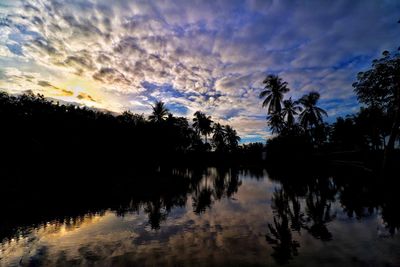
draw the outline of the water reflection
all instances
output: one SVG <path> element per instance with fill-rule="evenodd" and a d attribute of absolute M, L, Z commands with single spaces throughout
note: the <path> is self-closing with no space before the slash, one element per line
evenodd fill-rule
<path fill-rule="evenodd" d="M 354 216 L 359 223 L 364 218 L 372 217 L 378 219 L 376 227 L 378 237 L 393 237 L 398 231 L 400 227 L 399 220 L 399 213 L 394 210 L 400 208 L 399 200 L 396 196 L 398 179 L 378 179 L 370 170 L 362 169 L 355 169 L 350 166 L 339 168 L 334 164 L 330 166 L 315 167 L 315 165 L 303 166 L 298 166 L 294 170 L 282 171 L 282 167 L 272 167 L 272 178 L 280 183 L 280 188 L 276 189 L 272 197 L 273 222 L 268 224 L 269 231 L 266 236 L 267 242 L 272 245 L 274 251 L 271 255 L 280 264 L 289 262 L 294 256 L 298 255 L 298 251 L 301 241 L 301 233 L 305 231 L 317 240 L 328 242 L 335 238 L 328 225 L 338 217 L 341 222 L 350 222 Z M 293 233 L 298 233 L 300 242 L 293 237 Z M 362 234 L 362 226 L 354 231 Z M 397 243 L 396 249 L 400 249 L 400 243 Z M 361 242 L 358 246 L 365 249 Z M 351 234 L 346 239 L 352 239 Z M 384 262 L 378 262 L 380 266 Z M 391 214 L 386 216 L 387 212 Z"/>
<path fill-rule="evenodd" d="M 400 226 L 398 211 L 400 206 L 391 181 L 379 182 L 370 174 L 362 171 L 340 173 L 336 171 L 296 170 L 295 174 L 282 171 L 269 170 L 269 177 L 265 170 L 247 170 L 206 168 L 208 169 L 183 169 L 165 170 L 149 174 L 147 182 L 135 180 L 121 181 L 116 188 L 99 187 L 96 191 L 101 197 L 94 200 L 94 195 L 82 197 L 75 192 L 66 200 L 36 204 L 35 216 L 30 216 L 30 209 L 19 209 L 3 213 L 1 224 L 0 266 L 71 266 L 75 265 L 124 266 L 192 266 L 255 265 L 266 266 L 289 263 L 300 265 L 345 265 L 374 263 L 378 265 L 399 265 L 400 238 L 397 233 Z M 61 209 L 61 215 L 47 212 L 52 207 Z"/>

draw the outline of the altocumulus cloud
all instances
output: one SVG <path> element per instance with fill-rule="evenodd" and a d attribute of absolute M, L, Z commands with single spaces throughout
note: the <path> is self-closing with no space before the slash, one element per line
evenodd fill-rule
<path fill-rule="evenodd" d="M 353 111 L 356 103 L 351 86 L 357 72 L 365 68 L 384 50 L 394 50 L 400 43 L 400 27 L 397 23 L 400 6 L 400 1 L 279 1 L 257 0 L 241 1 L 229 0 L 197 1 L 177 0 L 171 1 L 75 0 L 67 1 L 57 0 L 17 1 L 5 0 L 0 5 L 0 61 L 1 73 L 0 88 L 12 92 L 30 89 L 54 97 L 87 104 L 94 103 L 103 108 L 119 111 L 126 109 L 139 112 L 149 112 L 150 102 L 158 98 L 170 104 L 172 109 L 183 115 L 190 115 L 197 110 L 203 110 L 222 122 L 232 124 L 246 140 L 261 140 L 269 135 L 258 97 L 263 77 L 268 73 L 278 74 L 288 81 L 291 88 L 290 96 L 297 97 L 311 90 L 318 90 L 322 96 L 321 104 L 334 116 Z M 67 81 L 74 81 L 76 87 L 70 87 Z M 78 84 L 82 81 L 88 86 Z"/>

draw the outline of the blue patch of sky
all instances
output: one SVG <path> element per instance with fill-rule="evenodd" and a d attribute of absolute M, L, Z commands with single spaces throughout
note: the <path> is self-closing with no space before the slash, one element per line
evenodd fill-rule
<path fill-rule="evenodd" d="M 172 29 L 177 36 L 178 37 L 183 37 L 185 32 L 184 28 L 180 26 L 177 25 L 175 26 L 176 25 L 172 26 Z"/>
<path fill-rule="evenodd" d="M 22 40 L 23 40 L 22 36 L 30 36 L 34 38 L 39 38 L 43 40 L 45 40 L 45 39 L 40 33 L 28 30 L 26 26 L 21 24 L 15 24 L 14 27 L 20 32 L 16 33 L 10 34 L 8 36 L 10 40 L 14 40 L 18 42 Z"/>
<path fill-rule="evenodd" d="M 358 67 L 364 67 L 366 64 L 366 62 L 371 62 L 371 60 L 372 60 L 370 55 L 357 55 L 341 61 L 335 65 L 333 67 L 334 70 L 338 70 L 342 69 L 351 65 L 356 65 L 356 69 Z"/>
<path fill-rule="evenodd" d="M 319 104 L 318 105 L 325 109 L 329 111 L 334 112 L 334 115 L 328 116 L 325 120 L 330 123 L 335 122 L 337 117 L 342 116 L 340 117 L 344 117 L 347 115 L 351 115 L 355 113 L 359 110 L 359 105 L 356 96 L 352 96 L 352 97 L 345 99 L 340 99 L 336 98 L 332 99 L 320 100 Z"/>
<path fill-rule="evenodd" d="M 243 110 L 243 109 L 236 108 L 232 108 L 232 109 L 227 112 L 227 113 L 222 116 L 223 119 L 227 120 L 234 117 L 238 116 Z"/>
<path fill-rule="evenodd" d="M 245 137 L 247 136 L 242 137 L 241 141 L 240 139 L 240 144 L 252 143 L 257 142 L 265 143 L 266 141 L 266 139 L 259 135 L 251 135 L 253 136 L 249 136 Z"/>
<path fill-rule="evenodd" d="M 152 102 L 159 101 L 164 101 L 169 111 L 175 115 L 182 116 L 186 116 L 188 112 L 188 108 L 182 104 L 169 100 L 171 98 L 187 98 L 191 95 L 195 95 L 192 93 L 187 94 L 177 90 L 172 86 L 167 84 L 161 85 L 155 84 L 146 81 L 142 82 L 142 86 L 147 89 L 145 96 Z M 156 90 L 160 95 L 156 97 L 150 94 Z"/>
<path fill-rule="evenodd" d="M 146 91 L 148 95 L 145 95 L 150 99 L 158 101 L 164 101 L 163 97 L 164 98 L 177 97 L 175 98 L 186 97 L 191 95 L 195 95 L 192 93 L 184 93 L 180 91 L 175 89 L 172 85 L 168 84 L 157 84 L 145 81 L 140 84 L 148 91 Z M 155 91 L 157 91 L 159 94 L 160 99 L 156 99 L 158 98 L 153 96 L 150 94 Z"/>
<path fill-rule="evenodd" d="M 10 52 L 16 55 L 23 56 L 23 54 L 21 46 L 17 44 L 6 44 L 6 45 Z"/>
<path fill-rule="evenodd" d="M 187 107 L 181 104 L 177 103 L 170 103 L 166 104 L 167 107 L 171 113 L 177 116 L 185 116 L 189 115 L 188 112 L 189 111 Z"/>
<path fill-rule="evenodd" d="M 0 8 L 7 8 L 15 6 L 17 4 L 16 2 L 18 1 L 12 0 L 3 0 L 1 1 L 0 2 Z"/>
<path fill-rule="evenodd" d="M 267 111 L 265 108 L 265 114 L 254 115 L 248 116 L 246 117 L 250 119 L 250 118 L 256 120 L 266 120 L 267 115 L 268 117 Z"/>
<path fill-rule="evenodd" d="M 141 84 L 143 87 L 149 90 L 154 90 L 158 88 L 159 86 L 156 84 L 145 81 L 144 80 Z"/>
<path fill-rule="evenodd" d="M 178 90 L 171 85 L 169 84 L 157 84 L 145 81 L 140 84 L 147 90 L 145 95 L 151 100 L 153 101 L 157 101 L 162 100 L 160 101 L 168 100 L 168 98 L 183 98 L 189 101 L 193 101 L 191 99 L 192 96 L 196 96 L 196 97 L 201 95 L 205 99 L 207 100 L 212 97 L 217 98 L 223 95 L 219 93 L 214 91 L 211 91 L 203 93 L 192 91 L 185 92 L 185 91 Z M 159 99 L 151 95 L 151 93 L 155 91 L 157 91 L 159 95 Z"/>

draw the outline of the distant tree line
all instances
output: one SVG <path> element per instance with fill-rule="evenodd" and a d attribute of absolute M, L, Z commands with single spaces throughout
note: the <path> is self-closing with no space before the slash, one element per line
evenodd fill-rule
<path fill-rule="evenodd" d="M 239 145 L 240 138 L 235 129 L 228 125 L 222 125 L 213 121 L 211 117 L 200 111 L 195 112 L 191 123 L 186 117 L 176 117 L 170 112 L 162 101 L 155 102 L 152 106 L 152 113 L 147 118 L 142 114 L 135 114 L 129 111 L 124 112 L 118 115 L 93 109 L 83 106 L 56 103 L 47 99 L 42 95 L 30 93 L 19 95 L 10 95 L 5 92 L 0 92 L 0 122 L 2 126 L 0 136 L 3 144 L 1 153 L 10 161 L 22 162 L 44 158 L 53 161 L 59 160 L 71 165 L 71 169 L 87 162 L 106 162 L 111 165 L 114 158 L 118 164 L 132 165 L 135 161 L 154 164 L 167 163 L 178 163 L 196 155 L 197 164 L 201 163 L 201 158 L 209 158 L 206 153 L 219 154 L 222 161 L 227 154 L 250 153 L 251 149 L 259 156 L 261 151 L 259 146 L 247 146 L 242 149 Z M 100 163 L 96 168 L 102 167 Z"/>

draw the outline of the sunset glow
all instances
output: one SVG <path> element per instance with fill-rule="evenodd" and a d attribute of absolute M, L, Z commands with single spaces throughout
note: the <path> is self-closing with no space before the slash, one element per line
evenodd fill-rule
<path fill-rule="evenodd" d="M 357 72 L 369 66 L 372 59 L 378 57 L 383 50 L 394 51 L 400 42 L 399 27 L 397 23 L 400 7 L 400 1 L 337 1 L 329 7 L 321 7 L 321 1 L 294 2 L 290 1 L 194 1 L 111 1 L 96 0 L 88 1 L 28 1 L 2 0 L 0 6 L 0 89 L 13 93 L 19 93 L 29 90 L 52 98 L 118 112 L 130 110 L 136 113 L 150 114 L 150 103 L 161 98 L 176 115 L 191 117 L 196 110 L 202 109 L 218 121 L 232 125 L 238 131 L 244 142 L 265 140 L 270 134 L 265 123 L 265 111 L 261 108 L 258 95 L 262 87 L 261 82 L 267 73 L 275 73 L 287 80 L 291 89 L 289 96 L 298 97 L 312 89 L 321 93 L 321 106 L 326 109 L 331 117 L 353 112 L 358 108 L 351 84 L 355 81 Z"/>

